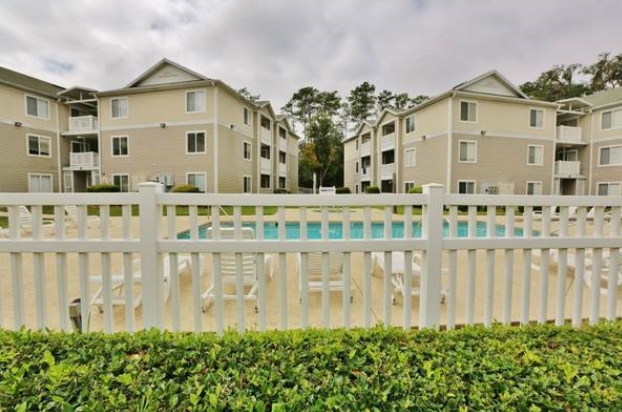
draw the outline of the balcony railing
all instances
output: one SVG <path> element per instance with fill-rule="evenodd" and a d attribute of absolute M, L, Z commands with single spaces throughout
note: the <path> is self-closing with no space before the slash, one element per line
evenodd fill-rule
<path fill-rule="evenodd" d="M 370 142 L 366 142 L 366 143 L 361 144 L 360 149 L 360 155 L 361 157 L 368 156 L 371 154 L 371 144 Z"/>
<path fill-rule="evenodd" d="M 99 166 L 99 160 L 98 153 L 94 152 L 83 152 L 79 153 L 70 153 L 70 167 L 95 167 Z"/>
<path fill-rule="evenodd" d="M 582 131 L 580 127 L 564 126 L 557 126 L 557 140 L 560 141 L 572 143 L 582 143 Z"/>
<path fill-rule="evenodd" d="M 282 138 L 279 138 L 279 149 L 283 151 L 287 151 L 287 140 Z"/>
<path fill-rule="evenodd" d="M 279 163 L 278 169 L 279 171 L 279 175 L 282 176 L 286 176 L 287 174 L 287 164 Z"/>
<path fill-rule="evenodd" d="M 381 178 L 384 179 L 391 179 L 395 170 L 395 165 L 396 164 L 392 163 L 391 164 L 387 164 L 381 165 Z"/>
<path fill-rule="evenodd" d="M 363 180 L 368 180 L 371 176 L 371 167 L 369 166 L 365 167 L 362 167 L 360 170 L 360 178 Z"/>
<path fill-rule="evenodd" d="M 575 176 L 580 175 L 580 161 L 556 161 L 555 166 L 555 174 L 562 176 Z"/>
<path fill-rule="evenodd" d="M 263 127 L 260 127 L 260 129 L 261 141 L 265 143 L 270 144 L 272 143 L 272 131 Z"/>
<path fill-rule="evenodd" d="M 381 150 L 384 150 L 389 149 L 395 147 L 395 133 L 391 133 L 381 137 Z"/>
<path fill-rule="evenodd" d="M 272 170 L 272 160 L 270 159 L 261 158 L 261 173 L 264 174 L 271 174 Z"/>
<path fill-rule="evenodd" d="M 69 117 L 69 132 L 93 132 L 97 131 L 98 127 L 98 118 L 93 116 L 82 116 L 78 117 Z"/>

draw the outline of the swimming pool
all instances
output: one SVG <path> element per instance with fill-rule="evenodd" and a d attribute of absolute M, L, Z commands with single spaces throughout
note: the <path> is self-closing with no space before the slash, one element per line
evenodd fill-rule
<path fill-rule="evenodd" d="M 285 238 L 295 240 L 300 239 L 300 222 L 285 222 Z M 274 222 L 266 222 L 264 225 L 264 238 L 267 240 L 277 240 L 279 236 L 279 230 L 278 223 Z M 328 229 L 329 239 L 343 239 L 343 226 L 342 222 L 329 222 Z M 315 240 L 321 239 L 321 222 L 307 222 L 307 238 Z M 350 222 L 350 239 L 364 239 L 364 226 L 363 222 Z M 391 238 L 396 239 L 404 239 L 404 222 L 392 222 L 391 227 Z M 371 238 L 376 239 L 384 238 L 384 222 L 371 222 Z M 457 229 L 458 237 L 468 237 L 468 222 L 464 221 L 459 221 Z M 476 231 L 476 237 L 486 237 L 487 233 L 486 222 L 477 222 Z M 413 237 L 422 237 L 421 222 L 414 222 L 412 225 L 412 231 Z M 505 237 L 505 227 L 502 225 L 495 225 L 495 237 Z M 199 238 L 203 239 L 206 238 L 206 232 L 209 225 L 203 225 L 199 227 Z M 449 233 L 449 227 L 448 222 L 444 222 L 443 231 L 443 237 L 448 237 Z M 256 226 L 255 222 L 243 222 L 242 226 L 251 228 L 256 230 Z M 178 239 L 189 239 L 190 235 L 188 231 L 179 234 Z M 522 237 L 523 233 L 522 229 L 516 227 L 514 237 Z M 232 224 L 221 223 L 221 227 L 232 227 Z"/>

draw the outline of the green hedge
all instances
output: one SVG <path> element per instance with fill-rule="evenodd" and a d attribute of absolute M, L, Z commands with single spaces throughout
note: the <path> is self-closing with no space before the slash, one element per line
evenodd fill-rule
<path fill-rule="evenodd" d="M 118 186 L 111 184 L 99 184 L 97 185 L 93 185 L 87 188 L 87 192 L 120 192 L 120 188 Z"/>
<path fill-rule="evenodd" d="M 237 334 L 228 332 L 223 338 L 208 334 L 180 334 L 149 332 L 126 335 L 0 332 L 0 410 L 126 410 L 130 411 L 199 410 L 289 411 L 310 410 L 369 410 L 376 411 L 429 410 L 474 411 L 487 410 L 554 411 L 587 410 L 622 410 L 622 327 L 620 322 L 578 329 L 547 326 L 472 328 L 446 332 L 405 332 L 399 329 L 343 330 L 320 330 Z"/>
<path fill-rule="evenodd" d="M 178 186 L 173 188 L 171 192 L 180 193 L 200 193 L 200 192 L 199 188 L 193 185 L 189 184 L 185 184 L 185 185 Z"/>
<path fill-rule="evenodd" d="M 336 188 L 336 194 L 351 194 L 351 191 L 349 187 L 340 187 Z"/>
<path fill-rule="evenodd" d="M 377 186 L 369 186 L 365 189 L 365 193 L 370 194 L 379 194 L 380 192 L 380 188 Z"/>

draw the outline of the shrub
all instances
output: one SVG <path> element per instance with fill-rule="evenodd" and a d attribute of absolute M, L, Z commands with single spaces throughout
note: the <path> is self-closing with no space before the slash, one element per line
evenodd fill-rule
<path fill-rule="evenodd" d="M 336 188 L 336 194 L 351 194 L 351 191 L 349 187 L 340 187 Z"/>
<path fill-rule="evenodd" d="M 416 186 L 412 188 L 411 188 L 408 193 L 411 194 L 422 194 L 423 192 L 423 187 L 421 186 Z"/>
<path fill-rule="evenodd" d="M 100 184 L 96 185 L 93 185 L 87 188 L 88 193 L 89 192 L 120 192 L 120 188 L 118 186 L 111 184 Z"/>
<path fill-rule="evenodd" d="M 440 332 L 431 330 L 411 332 L 395 328 L 378 328 L 367 330 L 315 330 L 237 334 L 231 331 L 221 337 L 211 334 L 180 334 L 152 331 L 133 334 L 76 334 L 41 332 L 0 332 L 0 410 L 242 410 L 265 411 L 314 410 L 519 410 L 527 411 L 622 410 L 622 323 L 616 322 L 574 329 L 549 325 L 487 328 L 469 327 L 455 331 Z"/>
<path fill-rule="evenodd" d="M 365 193 L 372 194 L 379 194 L 380 192 L 380 188 L 376 186 L 369 186 L 365 189 Z"/>
<path fill-rule="evenodd" d="M 185 185 L 178 186 L 174 188 L 173 188 L 172 192 L 179 193 L 200 193 L 200 192 L 199 188 L 193 185 L 189 184 L 185 184 Z"/>
<path fill-rule="evenodd" d="M 274 194 L 287 194 L 290 192 L 286 189 L 281 188 L 277 188 L 275 189 L 274 190 Z"/>

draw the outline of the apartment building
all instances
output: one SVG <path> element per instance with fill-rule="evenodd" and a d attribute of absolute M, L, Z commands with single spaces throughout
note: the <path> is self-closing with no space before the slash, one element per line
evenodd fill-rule
<path fill-rule="evenodd" d="M 413 187 L 431 183 L 441 183 L 452 193 L 527 194 L 552 194 L 555 180 L 553 164 L 556 154 L 556 112 L 558 104 L 530 99 L 497 71 L 491 71 L 461 84 L 415 107 L 399 113 L 391 110 L 384 110 L 374 123 L 366 122 L 360 125 L 355 134 L 344 141 L 344 183 L 355 193 L 361 193 L 370 185 L 380 187 L 382 192 L 406 192 Z"/>
<path fill-rule="evenodd" d="M 40 135 L 34 127 L 45 127 L 51 150 L 44 151 L 47 164 L 40 166 L 51 173 L 50 185 L 35 185 L 36 178 L 24 177 L 43 173 L 35 167 L 34 149 L 23 149 L 22 168 L 14 173 L 15 177 L 31 184 L 10 185 L 7 176 L 0 177 L 0 191 L 50 191 L 81 192 L 96 183 L 113 183 L 125 191 L 136 191 L 140 182 L 155 181 L 163 183 L 167 190 L 185 184 L 195 185 L 205 192 L 224 193 L 273 193 L 276 189 L 298 192 L 298 137 L 285 118 L 276 114 L 268 101 L 250 102 L 222 81 L 209 78 L 164 58 L 123 88 L 101 91 L 77 87 L 65 89 L 23 76 L 42 90 L 33 96 L 49 104 L 44 118 L 26 122 L 30 108 L 42 103 L 32 103 L 25 88 L 7 87 L 14 96 L 12 102 L 0 107 L 3 128 L 17 128 L 25 135 Z M 19 114 L 19 107 L 25 107 L 25 114 Z M 0 142 L 14 147 L 4 138 Z M 5 89 L 0 89 L 4 98 Z"/>

